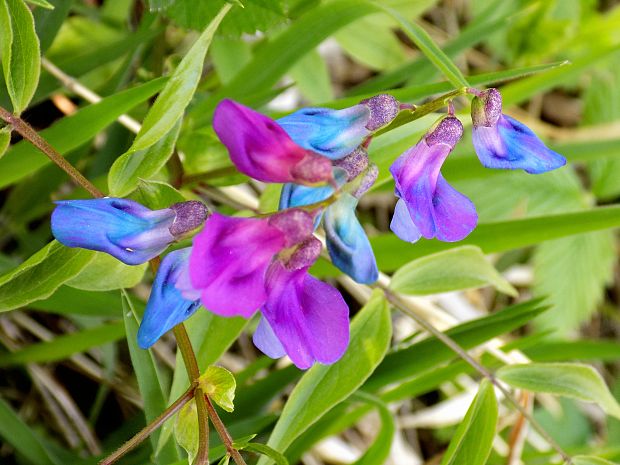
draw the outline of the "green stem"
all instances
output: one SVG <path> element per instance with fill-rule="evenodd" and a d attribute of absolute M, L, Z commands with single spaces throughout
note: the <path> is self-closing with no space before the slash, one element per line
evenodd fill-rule
<path fill-rule="evenodd" d="M 187 391 L 155 419 L 113 453 L 100 462 L 99 465 L 110 465 L 114 463 L 141 443 L 151 434 L 177 412 L 194 397 L 194 386 L 191 386 Z"/>
<path fill-rule="evenodd" d="M 176 340 L 187 370 L 189 378 L 196 386 L 194 392 L 197 410 L 198 422 L 198 438 L 199 442 L 198 449 L 193 465 L 206 465 L 210 462 L 208 461 L 209 443 L 209 421 L 207 405 L 205 398 L 206 393 L 202 389 L 198 381 L 200 373 L 196 358 L 188 334 L 182 322 L 173 328 L 173 330 Z"/>
<path fill-rule="evenodd" d="M 519 402 L 513 398 L 511 394 L 506 387 L 498 381 L 493 374 L 480 364 L 461 347 L 457 342 L 409 309 L 405 302 L 388 288 L 382 285 L 377 285 L 385 294 L 387 299 L 399 310 L 411 317 L 417 324 L 435 337 L 454 352 L 479 373 L 490 381 L 546 441 L 562 458 L 568 465 L 573 463 L 571 458 L 561 447 Z"/>
<path fill-rule="evenodd" d="M 54 163 L 64 171 L 78 184 L 90 193 L 94 197 L 101 198 L 105 195 L 99 190 L 74 167 L 57 151 L 28 124 L 18 116 L 13 114 L 0 106 L 0 118 L 8 124 L 20 134 L 23 138 L 27 140 L 42 152 Z"/>

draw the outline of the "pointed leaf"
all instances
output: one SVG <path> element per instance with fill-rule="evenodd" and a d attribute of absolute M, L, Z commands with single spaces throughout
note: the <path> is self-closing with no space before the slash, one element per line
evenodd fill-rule
<path fill-rule="evenodd" d="M 94 259 L 87 264 L 77 275 L 66 282 L 66 285 L 82 290 L 93 291 L 102 291 L 133 287 L 141 281 L 148 265 L 148 263 L 135 266 L 126 265 L 115 258 L 103 252 L 95 252 Z"/>
<path fill-rule="evenodd" d="M 591 456 L 580 455 L 572 457 L 572 464 L 575 465 L 618 465 L 617 463 L 609 461 L 605 459 L 597 457 Z"/>
<path fill-rule="evenodd" d="M 233 402 L 235 396 L 236 382 L 232 373 L 224 368 L 213 365 L 208 367 L 204 374 L 200 376 L 199 383 L 205 393 L 216 403 L 223 409 L 229 412 L 234 411 L 234 406 Z"/>

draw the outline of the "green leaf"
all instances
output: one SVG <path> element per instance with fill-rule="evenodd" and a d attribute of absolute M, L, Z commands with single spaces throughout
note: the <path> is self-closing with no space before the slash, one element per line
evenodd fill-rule
<path fill-rule="evenodd" d="M 467 412 L 465 417 L 458 427 L 442 460 L 440 465 L 458 465 L 462 464 L 473 465 L 484 465 L 489 457 L 496 428 L 498 416 L 497 400 L 491 383 L 486 379 L 481 382 L 479 391 Z"/>
<path fill-rule="evenodd" d="M 3 127 L 1 128 L 0 129 L 0 158 L 2 157 L 8 148 L 10 144 L 11 136 L 11 129 L 8 127 Z"/>
<path fill-rule="evenodd" d="M 568 341 L 537 341 L 535 345 L 522 349 L 528 357 L 537 362 L 575 360 L 593 360 L 614 362 L 620 360 L 620 343 L 612 340 L 572 340 Z"/>
<path fill-rule="evenodd" d="M 234 410 L 234 401 L 236 385 L 235 379 L 232 373 L 224 368 L 213 365 L 208 367 L 206 371 L 199 377 L 199 383 L 205 393 L 224 410 L 231 412 Z"/>
<path fill-rule="evenodd" d="M 188 454 L 188 462 L 192 464 L 199 448 L 198 422 L 197 409 L 194 398 L 178 412 L 174 426 L 174 435 L 177 442 Z"/>
<path fill-rule="evenodd" d="M 120 297 L 118 292 L 93 292 L 80 290 L 66 286 L 61 286 L 48 299 L 31 302 L 28 307 L 37 310 L 67 315 L 73 314 L 109 318 L 117 318 L 121 313 L 122 309 Z"/>
<path fill-rule="evenodd" d="M 512 386 L 536 392 L 544 392 L 596 403 L 609 415 L 620 418 L 620 406 L 609 390 L 600 374 L 593 368 L 589 366 L 575 363 L 529 363 L 531 364 L 512 365 L 506 366 L 497 371 L 498 378 Z"/>
<path fill-rule="evenodd" d="M 593 456 L 580 455 L 572 457 L 572 464 L 575 465 L 618 465 L 617 463 L 609 461 L 608 460 Z"/>
<path fill-rule="evenodd" d="M 181 120 L 179 119 L 170 130 L 152 145 L 144 149 L 138 150 L 131 149 L 122 155 L 115 161 L 110 169 L 108 179 L 108 187 L 111 196 L 118 197 L 124 197 L 136 189 L 140 180 L 149 178 L 158 173 L 163 167 L 173 153 L 178 136 L 180 132 Z"/>
<path fill-rule="evenodd" d="M 223 18 L 232 6 L 229 4 L 224 6 L 196 41 L 177 67 L 145 118 L 141 128 L 129 151 L 143 150 L 153 145 L 171 131 L 182 115 L 193 96 L 201 76 L 205 57 L 214 34 Z"/>
<path fill-rule="evenodd" d="M 400 382 L 438 366 L 455 358 L 456 354 L 450 349 L 434 337 L 429 337 L 421 341 L 399 350 L 389 353 L 377 368 L 364 386 L 365 390 L 374 392 L 382 387 L 395 382 Z M 540 307 L 540 301 L 535 300 L 511 306 L 491 315 L 464 323 L 448 330 L 446 334 L 466 350 L 471 349 L 493 338 L 516 329 L 522 326 L 544 311 L 545 307 Z"/>
<path fill-rule="evenodd" d="M 290 70 L 290 75 L 295 81 L 302 95 L 312 104 L 313 104 L 333 99 L 333 93 L 329 71 L 325 62 L 321 55 L 316 50 L 312 50 L 299 60 Z"/>
<path fill-rule="evenodd" d="M 417 259 L 402 267 L 394 273 L 389 287 L 394 291 L 412 295 L 424 295 L 480 287 L 488 285 L 492 285 L 499 291 L 515 297 L 519 293 L 497 271 L 487 260 L 479 248 L 472 246 L 463 246 Z"/>
<path fill-rule="evenodd" d="M 350 342 L 347 351 L 341 359 L 332 365 L 316 365 L 306 372 L 291 394 L 273 431 L 268 442 L 269 446 L 282 452 L 302 433 L 325 414 L 328 410 L 351 395 L 368 377 L 383 358 L 391 340 L 391 324 L 389 307 L 381 291 L 375 291 L 368 302 L 352 321 Z M 258 463 L 267 463 L 263 459 Z"/>
<path fill-rule="evenodd" d="M 27 107 L 36 89 L 40 73 L 40 51 L 39 40 L 35 30 L 32 13 L 23 0 L 0 0 L 0 53 L 6 86 L 13 105 L 14 113 L 19 114 Z"/>
<path fill-rule="evenodd" d="M 413 246 L 409 246 L 392 234 L 386 234 L 370 238 L 370 240 L 377 257 L 379 268 L 386 272 L 394 270 L 415 258 L 466 244 L 477 245 L 486 254 L 506 251 L 531 246 L 548 240 L 561 238 L 581 233 L 620 227 L 620 206 L 598 207 L 583 211 L 526 218 L 501 222 L 480 224 L 468 237 L 458 243 L 447 243 L 434 240 L 421 240 Z"/>
<path fill-rule="evenodd" d="M 4 354 L 0 361 L 0 367 L 20 364 L 35 363 L 46 363 L 65 359 L 70 357 L 75 354 L 84 352 L 94 347 L 109 343 L 114 342 L 124 337 L 125 331 L 122 322 L 105 324 L 84 330 L 59 336 L 52 340 L 30 345 L 20 350 L 8 354 Z"/>
<path fill-rule="evenodd" d="M 74 114 L 64 118 L 39 133 L 45 139 L 57 150 L 63 154 L 79 147 L 91 139 L 120 116 L 147 99 L 160 90 L 166 81 L 166 78 L 159 78 L 128 90 L 123 91 L 105 98 L 99 103 L 87 106 Z M 25 177 L 52 162 L 27 141 L 21 141 L 9 149 L 4 157 L 0 159 L 0 188 L 5 187 L 19 181 Z"/>
<path fill-rule="evenodd" d="M 254 452 L 265 456 L 271 459 L 278 465 L 288 465 L 289 463 L 285 456 L 271 447 L 267 445 L 259 443 L 254 443 L 250 442 L 242 446 L 241 449 L 247 451 Z"/>
<path fill-rule="evenodd" d="M 165 410 L 167 406 L 156 362 L 151 351 L 140 349 L 137 344 L 137 337 L 138 327 L 135 309 L 126 291 L 122 289 L 123 316 L 126 335 L 131 360 L 138 383 L 139 390 L 144 401 L 144 413 L 147 425 Z M 176 449 L 171 442 L 167 441 L 159 451 L 158 456 L 162 463 L 169 463 L 179 459 Z M 149 436 L 153 449 L 155 451 L 161 430 L 156 430 Z"/>
<path fill-rule="evenodd" d="M 94 258 L 94 252 L 82 249 L 68 248 L 53 240 L 46 246 L 15 269 L 0 277 L 0 312 L 24 306 L 33 301 L 48 297 L 60 286 L 78 274 Z"/>
<path fill-rule="evenodd" d="M 53 5 L 46 0 L 25 0 L 32 4 L 47 9 L 52 10 L 54 9 L 54 5 Z"/>
<path fill-rule="evenodd" d="M 51 453 L 43 444 L 40 437 L 32 430 L 28 426 L 14 411 L 7 402 L 0 398 L 0 436 L 17 451 L 27 459 L 30 463 L 40 465 L 61 465 L 65 463 Z"/>
<path fill-rule="evenodd" d="M 104 291 L 125 288 L 130 288 L 138 284 L 142 279 L 148 265 L 147 263 L 135 266 L 126 265 L 115 258 L 103 252 L 95 252 L 94 259 L 83 268 L 78 275 L 69 280 L 64 284 L 79 289 L 89 291 Z"/>
<path fill-rule="evenodd" d="M 362 391 L 358 391 L 353 396 L 357 400 L 361 400 L 377 409 L 381 423 L 381 427 L 378 432 L 373 442 L 364 453 L 353 465 L 382 465 L 386 462 L 390 452 L 396 428 L 394 417 L 388 408 L 386 403 L 374 396 L 367 394 Z"/>
<path fill-rule="evenodd" d="M 450 59 L 435 43 L 425 30 L 415 23 L 411 22 L 402 16 L 399 12 L 394 9 L 384 5 L 378 4 L 378 6 L 395 19 L 399 24 L 405 33 L 427 57 L 444 75 L 452 84 L 456 88 L 465 87 L 469 87 L 469 84 L 458 68 Z"/>
<path fill-rule="evenodd" d="M 166 183 L 158 181 L 152 181 L 139 179 L 137 188 L 132 196 L 135 200 L 151 209 L 155 210 L 168 208 L 171 204 L 182 202 L 186 200 L 184 196 L 173 187 Z"/>

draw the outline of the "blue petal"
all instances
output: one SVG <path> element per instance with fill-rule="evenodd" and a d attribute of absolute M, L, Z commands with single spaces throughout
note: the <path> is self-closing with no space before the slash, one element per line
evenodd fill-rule
<path fill-rule="evenodd" d="M 355 214 L 355 209 L 357 205 L 357 199 L 347 193 L 343 193 L 339 200 L 328 208 L 325 213 L 324 226 L 326 233 L 326 245 L 333 263 L 342 271 L 359 283 L 368 284 L 375 282 L 378 278 L 378 269 L 372 248 L 366 235 Z"/>
<path fill-rule="evenodd" d="M 175 219 L 175 211 L 168 209 L 153 211 L 131 200 L 111 198 L 102 199 L 59 201 L 51 217 L 52 232 L 57 240 L 68 247 L 77 247 L 106 252 L 125 263 L 131 265 L 141 264 L 160 254 L 174 239 L 169 229 Z"/>
<path fill-rule="evenodd" d="M 357 105 L 341 110 L 336 110 L 324 108 L 305 108 L 277 120 L 278 124 L 284 129 L 294 142 L 307 150 L 311 150 L 333 160 L 346 156 L 362 143 L 363 139 L 369 135 L 370 131 L 366 127 L 370 117 L 370 110 L 364 105 Z"/>
<path fill-rule="evenodd" d="M 421 233 L 414 223 L 404 200 L 400 198 L 397 202 L 392 220 L 390 224 L 390 228 L 401 240 L 413 243 L 418 241 L 421 237 Z"/>
<path fill-rule="evenodd" d="M 266 319 L 262 317 L 253 336 L 253 344 L 262 352 L 273 359 L 277 359 L 286 355 L 286 351 L 277 337 Z"/>
<path fill-rule="evenodd" d="M 142 349 L 148 349 L 165 333 L 191 316 L 200 306 L 200 300 L 191 301 L 183 298 L 181 291 L 177 289 L 176 284 L 187 270 L 189 256 L 191 247 L 170 252 L 163 260 L 158 270 L 137 336 L 138 344 Z"/>
<path fill-rule="evenodd" d="M 566 164 L 566 159 L 559 154 L 549 149 L 528 127 L 516 120 L 506 115 L 502 115 L 499 119 L 496 126 L 489 127 L 483 126 L 473 127 L 473 141 L 476 152 L 482 164 L 486 167 L 500 169 L 522 169 L 531 174 L 537 174 L 556 169 Z"/>

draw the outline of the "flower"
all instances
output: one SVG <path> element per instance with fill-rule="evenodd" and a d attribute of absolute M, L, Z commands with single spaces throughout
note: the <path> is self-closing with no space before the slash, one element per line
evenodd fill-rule
<path fill-rule="evenodd" d="M 481 92 L 472 100 L 473 142 L 478 157 L 483 165 L 488 168 L 511 169 L 522 169 L 531 174 L 537 174 L 556 169 L 566 164 L 566 158 L 546 147 L 544 143 L 525 125 L 507 115 L 502 114 L 502 97 L 498 90 L 492 88 Z"/>
<path fill-rule="evenodd" d="M 376 180 L 377 172 L 376 165 L 368 166 L 368 157 L 364 150 L 359 149 L 346 157 L 336 162 L 335 176 L 338 187 L 350 182 L 348 189 L 351 193 L 344 192 L 339 195 L 339 200 L 328 206 L 322 218 L 326 234 L 326 244 L 333 264 L 357 282 L 367 284 L 375 282 L 378 277 L 378 270 L 373 250 L 363 228 L 355 215 L 358 200 Z M 283 209 L 308 205 L 326 200 L 334 194 L 334 189 L 331 185 L 314 188 L 292 184 L 285 184 L 281 194 L 279 208 Z M 321 216 L 317 216 L 315 223 L 315 228 L 320 225 Z"/>
<path fill-rule="evenodd" d="M 248 318 L 266 301 L 265 277 L 267 270 L 275 255 L 284 249 L 302 241 L 313 233 L 313 216 L 301 210 L 290 210 L 277 215 L 264 218 L 234 218 L 215 213 L 206 221 L 204 230 L 195 236 L 190 261 L 190 279 L 193 289 L 200 291 L 201 299 L 205 307 L 217 314 L 224 316 L 233 316 L 238 315 Z"/>
<path fill-rule="evenodd" d="M 263 318 L 254 337 L 257 347 L 273 358 L 287 354 L 298 367 L 305 369 L 315 362 L 332 363 L 342 356 L 348 343 L 348 307 L 337 290 L 309 275 L 308 270 L 322 251 L 320 242 L 312 236 L 314 216 L 300 209 L 290 209 L 268 217 L 258 218 L 233 218 L 215 213 L 207 221 L 205 228 L 194 240 L 189 265 L 189 284 L 177 285 L 188 300 L 199 294 L 204 306 L 215 313 L 224 316 L 240 315 L 249 319 L 260 308 Z"/>
<path fill-rule="evenodd" d="M 383 94 L 362 101 L 358 104 L 348 108 L 337 110 L 326 108 L 303 108 L 276 121 L 283 128 L 294 142 L 305 149 L 313 151 L 333 160 L 344 157 L 353 151 L 373 132 L 391 122 L 399 112 L 399 103 L 391 95 Z"/>
<path fill-rule="evenodd" d="M 206 207 L 200 202 L 192 201 L 175 204 L 166 209 L 153 211 L 134 201 L 117 198 L 103 198 L 99 199 L 58 201 L 51 218 L 52 233 L 58 241 L 69 247 L 76 247 L 105 252 L 129 265 L 141 264 L 155 257 L 164 251 L 168 245 L 187 232 L 200 226 L 208 214 Z"/>
<path fill-rule="evenodd" d="M 156 275 L 148 302 L 137 335 L 138 345 L 143 349 L 148 349 L 165 333 L 178 324 L 190 317 L 200 306 L 200 299 L 187 300 L 177 286 L 188 272 L 190 248 L 185 248 L 168 253 L 162 261 Z"/>
<path fill-rule="evenodd" d="M 421 236 L 429 239 L 435 237 L 442 241 L 451 242 L 463 239 L 474 229 L 477 223 L 477 216 L 474 205 L 469 199 L 449 185 L 440 172 L 443 163 L 463 134 L 463 127 L 459 120 L 451 115 L 443 118 L 412 148 L 403 153 L 390 167 L 396 186 L 395 192 L 398 200 L 390 227 L 397 236 L 408 242 L 416 242 Z"/>
<path fill-rule="evenodd" d="M 231 160 L 242 173 L 260 181 L 281 183 L 292 182 L 308 185 L 325 183 L 332 179 L 332 169 L 330 161 L 325 157 L 297 145 L 278 124 L 269 118 L 253 110 L 231 100 L 222 100 L 215 110 L 213 125 L 215 131 L 222 142 L 228 149 Z"/>

